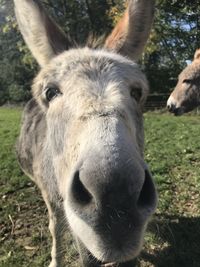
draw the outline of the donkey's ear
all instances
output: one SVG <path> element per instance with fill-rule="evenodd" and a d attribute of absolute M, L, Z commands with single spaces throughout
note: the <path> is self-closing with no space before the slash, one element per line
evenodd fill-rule
<path fill-rule="evenodd" d="M 194 60 L 200 60 L 200 49 L 197 49 L 194 55 Z"/>
<path fill-rule="evenodd" d="M 15 11 L 20 30 L 24 38 L 24 39 L 32 53 L 40 65 L 43 66 L 49 62 L 51 58 L 65 50 L 69 48 L 70 44 L 69 40 L 52 19 L 48 16 L 46 12 L 38 0 L 14 0 L 15 6 Z"/>
<path fill-rule="evenodd" d="M 153 20 L 154 14 L 154 0 L 129 0 L 127 8 L 123 17 L 118 23 L 114 29 L 111 34 L 107 39 L 105 43 L 105 48 L 110 49 L 128 57 L 134 60 L 138 60 L 142 53 L 149 36 Z"/>

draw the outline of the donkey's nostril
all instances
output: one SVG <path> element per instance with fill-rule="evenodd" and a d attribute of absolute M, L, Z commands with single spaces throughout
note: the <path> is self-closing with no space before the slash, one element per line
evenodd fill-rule
<path fill-rule="evenodd" d="M 171 109 L 171 105 L 168 104 L 167 107 L 170 112 Z"/>
<path fill-rule="evenodd" d="M 91 201 L 92 197 L 92 196 L 85 187 L 81 180 L 80 179 L 79 171 L 77 171 L 74 176 L 72 184 L 72 194 L 75 200 L 80 204 L 85 205 L 89 203 Z"/>
<path fill-rule="evenodd" d="M 167 107 L 169 111 L 169 112 L 173 112 L 175 108 L 176 108 L 174 104 L 168 104 Z"/>
<path fill-rule="evenodd" d="M 145 178 L 144 183 L 141 190 L 137 203 L 138 208 L 144 210 L 144 209 L 150 212 L 153 212 L 156 206 L 157 200 L 156 192 L 155 187 L 150 174 L 148 170 L 145 170 Z"/>

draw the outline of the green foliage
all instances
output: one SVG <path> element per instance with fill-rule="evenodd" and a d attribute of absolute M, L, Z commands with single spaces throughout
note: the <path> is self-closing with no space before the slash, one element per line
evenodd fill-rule
<path fill-rule="evenodd" d="M 21 36 L 17 28 L 12 1 L 5 1 L 1 0 L 0 5 L 0 22 L 1 20 L 0 29 L 0 104 L 3 104 L 8 101 L 15 102 L 22 100 L 27 100 L 30 96 L 30 84 L 36 70 L 36 64 L 27 48 L 22 40 Z M 17 88 L 19 88 L 19 92 L 17 92 Z"/>
<path fill-rule="evenodd" d="M 152 91 L 159 92 L 169 92 L 176 84 L 178 75 L 180 72 L 186 65 L 187 60 L 192 60 L 195 51 L 200 45 L 200 22 L 199 18 L 200 10 L 200 0 L 194 1 L 190 1 L 186 0 L 182 1 L 174 0 L 170 2 L 166 0 L 156 0 L 156 11 L 153 29 L 150 40 L 147 47 L 145 55 L 143 59 L 143 64 L 145 65 L 145 69 L 151 85 Z"/>
<path fill-rule="evenodd" d="M 112 17 L 109 16 L 110 9 L 116 6 L 122 6 L 123 1 L 115 0 L 84 0 L 86 1 L 72 0 L 65 1 L 59 0 L 43 0 L 44 7 L 45 6 L 56 20 L 69 35 L 79 43 L 84 43 L 90 33 L 92 33 L 97 36 L 104 34 L 106 34 L 111 30 L 112 26 Z"/>
<path fill-rule="evenodd" d="M 186 65 L 186 60 L 192 60 L 195 49 L 199 47 L 200 43 L 200 21 L 199 17 L 200 11 L 200 0 L 194 1 L 184 0 L 182 1 L 174 0 L 170 2 L 166 0 L 156 0 L 156 14 L 152 32 L 144 55 L 141 61 L 150 82 L 151 92 L 168 93 L 175 86 L 178 74 Z M 114 0 L 87 0 L 83 1 L 77 0 L 70 0 L 66 1 L 60 0 L 41 0 L 48 11 L 68 34 L 79 43 L 83 44 L 90 33 L 94 33 L 94 35 L 99 36 L 103 34 L 108 34 L 121 16 L 124 9 L 126 1 Z M 21 35 L 18 30 L 14 14 L 12 0 L 0 0 L 0 104 L 12 99 L 9 93 L 9 88 L 12 84 L 17 85 L 24 90 L 24 100 L 29 93 L 31 81 L 37 70 L 37 65 L 23 41 Z"/>
<path fill-rule="evenodd" d="M 8 89 L 9 97 L 10 100 L 16 103 L 23 102 L 24 102 L 30 98 L 30 94 L 29 91 L 25 91 L 23 86 L 20 86 L 16 84 L 12 84 L 14 85 L 10 85 Z"/>

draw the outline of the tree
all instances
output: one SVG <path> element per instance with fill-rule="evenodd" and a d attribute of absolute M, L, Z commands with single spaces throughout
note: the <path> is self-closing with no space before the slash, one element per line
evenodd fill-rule
<path fill-rule="evenodd" d="M 17 88 L 18 86 L 21 96 L 23 92 L 23 97 L 21 97 L 21 100 L 27 100 L 29 95 L 31 79 L 32 79 L 36 71 L 36 64 L 27 48 L 22 40 L 21 35 L 18 30 L 16 21 L 14 15 L 13 3 L 9 0 L 5 1 L 4 0 L 0 0 L 0 22 L 1 20 L 0 29 L 0 104 L 4 104 L 6 101 L 10 100 L 15 102 L 19 95 L 17 92 Z M 14 90 L 11 94 L 11 88 L 15 88 L 16 97 L 14 94 Z"/>
<path fill-rule="evenodd" d="M 8 100 L 15 101 L 18 99 L 17 88 L 18 85 L 21 95 L 22 93 L 21 89 L 23 88 L 24 92 L 24 97 L 19 97 L 25 99 L 26 99 L 29 94 L 31 81 L 38 68 L 36 63 L 23 41 L 18 29 L 14 14 L 13 2 L 10 0 L 0 0 L 0 19 L 1 23 L 0 28 L 0 71 L 1 99 L 0 104 L 1 104 Z M 112 24 L 112 16 L 108 15 L 110 8 L 116 5 L 114 1 L 106 0 L 99 1 L 97 0 L 86 0 L 82 1 L 78 0 L 70 0 L 66 1 L 60 0 L 42 0 L 43 4 L 51 15 L 56 19 L 58 23 L 64 30 L 67 33 L 78 43 L 84 43 L 90 32 L 93 32 L 95 36 L 99 36 L 110 31 Z M 10 89 L 15 87 L 14 91 Z M 121 1 L 116 0 L 117 3 Z"/>
<path fill-rule="evenodd" d="M 187 0 L 180 1 L 176 0 L 169 1 L 165 0 L 156 0 L 156 9 L 155 20 L 150 38 L 143 57 L 140 63 L 144 68 L 150 82 L 151 92 L 165 93 L 169 93 L 170 89 L 174 87 L 176 82 L 177 76 L 187 63 L 187 60 L 192 60 L 194 52 L 200 45 L 200 0 L 193 1 Z M 79 44 L 84 44 L 90 32 L 97 36 L 104 34 L 108 34 L 121 16 L 125 7 L 125 0 L 82 0 L 41 0 L 50 13 L 57 21 L 60 26 Z M 19 89 L 23 87 L 25 96 L 27 96 L 30 89 L 30 85 L 32 78 L 38 69 L 37 65 L 23 41 L 21 35 L 18 30 L 13 10 L 13 0 L 0 0 L 0 99 L 0 103 L 6 101 L 10 98 L 9 89 L 13 84 L 19 86 Z"/>
<path fill-rule="evenodd" d="M 200 25 L 199 21 L 200 7 L 200 0 L 193 1 L 185 0 L 182 1 L 174 0 L 170 2 L 166 0 L 158 0 L 157 3 L 155 20 L 150 40 L 146 49 L 145 57 L 142 59 L 151 85 L 152 91 L 157 92 L 164 92 L 168 93 L 175 86 L 178 75 L 182 69 L 186 66 L 188 60 L 192 60 L 194 52 L 200 45 Z"/>

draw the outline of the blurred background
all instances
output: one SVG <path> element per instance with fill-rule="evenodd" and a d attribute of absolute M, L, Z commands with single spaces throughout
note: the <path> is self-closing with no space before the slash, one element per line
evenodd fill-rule
<path fill-rule="evenodd" d="M 153 29 L 141 63 L 150 82 L 151 88 L 151 94 L 148 100 L 147 107 L 163 106 L 170 92 L 176 84 L 178 74 L 192 60 L 195 50 L 200 47 L 200 0 L 193 1 L 187 0 L 177 1 L 179 0 L 156 0 L 156 14 Z M 0 0 L 0 105 L 7 103 L 17 103 L 27 101 L 30 97 L 30 85 L 38 67 L 24 43 L 18 29 L 15 18 L 13 8 L 13 4 L 11 0 Z M 62 27 L 66 33 L 69 33 L 71 37 L 79 43 L 83 43 L 91 32 L 97 37 L 109 33 L 120 17 L 125 7 L 125 1 L 119 0 L 67 0 L 42 0 L 43 4 Z"/>

